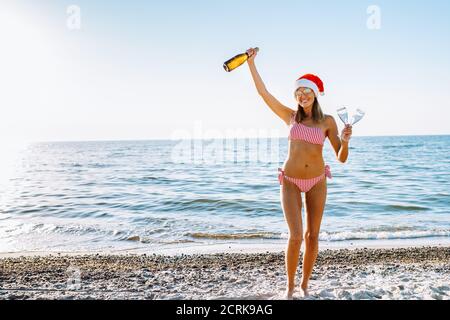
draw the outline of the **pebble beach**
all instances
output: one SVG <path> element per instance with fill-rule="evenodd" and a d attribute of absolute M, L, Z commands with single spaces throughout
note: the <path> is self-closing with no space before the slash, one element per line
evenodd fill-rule
<path fill-rule="evenodd" d="M 159 254 L 113 254 L 64 255 L 60 254 L 0 258 L 0 299 L 178 299 L 244 299 L 275 300 L 282 299 L 286 281 L 283 252 L 266 252 L 262 253 L 232 253 L 163 255 Z M 310 283 L 310 296 L 305 298 L 295 292 L 294 299 L 339 299 L 352 300 L 371 299 L 407 300 L 415 299 L 450 300 L 450 247 L 411 247 L 407 248 L 389 248 L 328 249 L 320 251 Z M 301 272 L 300 262 L 297 281 L 299 283 Z"/>

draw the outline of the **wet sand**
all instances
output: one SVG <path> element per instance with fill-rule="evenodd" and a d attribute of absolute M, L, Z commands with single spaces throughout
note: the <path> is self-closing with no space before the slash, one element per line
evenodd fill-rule
<path fill-rule="evenodd" d="M 270 299 L 281 299 L 285 287 L 284 252 L 267 252 L 265 253 L 225 253 L 178 255 L 138 254 L 54 255 L 0 258 L 0 299 Z M 450 299 L 450 247 L 412 247 L 408 248 L 372 249 L 366 248 L 353 249 L 321 250 L 310 282 L 310 299 Z M 301 277 L 301 260 L 297 280 L 298 285 Z M 293 298 L 301 299 L 297 290 Z"/>

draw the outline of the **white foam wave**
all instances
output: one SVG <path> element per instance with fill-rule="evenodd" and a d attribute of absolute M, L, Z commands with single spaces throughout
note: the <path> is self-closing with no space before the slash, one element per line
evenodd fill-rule
<path fill-rule="evenodd" d="M 321 232 L 319 238 L 320 240 L 327 241 L 362 240 L 379 240 L 402 239 L 413 239 L 417 238 L 438 237 L 450 237 L 450 230 L 446 229 L 432 229 L 428 230 L 408 230 L 386 231 L 353 231 L 331 232 Z"/>

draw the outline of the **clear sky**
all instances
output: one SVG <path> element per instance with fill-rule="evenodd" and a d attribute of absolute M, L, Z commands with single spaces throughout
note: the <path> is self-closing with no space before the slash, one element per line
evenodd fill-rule
<path fill-rule="evenodd" d="M 367 1 L 361 0 L 331 1 L 236 1 L 184 1 L 2 0 L 0 14 L 0 37 L 1 41 L 0 78 L 1 137 L 10 140 L 101 140 L 171 138 L 183 131 L 190 134 L 200 127 L 203 135 L 223 136 L 239 132 L 244 135 L 257 129 L 260 135 L 284 136 L 287 132 L 284 123 L 273 114 L 256 93 L 246 64 L 228 74 L 221 68 L 224 61 L 252 46 L 261 48 L 256 63 L 268 90 L 287 106 L 296 108 L 293 96 L 293 83 L 303 73 L 316 73 L 324 81 L 326 95 L 320 99 L 324 113 L 333 115 L 342 130 L 336 111 L 339 106 L 365 109 L 366 117 L 353 128 L 353 136 L 449 134 L 450 104 L 450 1 Z M 66 11 L 71 4 L 80 7 L 80 29 L 68 28 L 67 21 L 75 16 Z M 367 11 L 372 4 L 380 9 L 379 29 L 368 28 L 368 20 L 375 17 Z"/>

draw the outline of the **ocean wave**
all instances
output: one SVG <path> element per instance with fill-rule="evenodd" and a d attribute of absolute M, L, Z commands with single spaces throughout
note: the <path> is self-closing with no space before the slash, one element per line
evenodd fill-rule
<path fill-rule="evenodd" d="M 318 238 L 322 241 L 334 241 L 357 240 L 378 240 L 401 239 L 429 238 L 440 237 L 450 237 L 450 230 L 418 230 L 413 228 L 405 227 L 397 230 L 394 228 L 389 229 L 379 228 L 374 228 L 366 230 L 356 231 L 328 232 L 321 232 Z M 190 239 L 169 239 L 163 240 L 155 238 L 134 236 L 130 238 L 122 238 L 122 240 L 130 240 L 139 241 L 143 243 L 160 243 L 164 242 L 171 243 L 196 242 L 192 240 L 260 240 L 265 239 L 270 240 L 282 240 L 288 238 L 288 233 L 282 232 L 262 232 L 193 232 L 185 233 L 184 236 Z"/>
<path fill-rule="evenodd" d="M 143 238 L 139 241 L 142 243 L 147 244 L 145 243 L 158 244 L 167 245 L 178 244 L 191 243 L 195 243 L 198 242 L 193 240 L 187 239 L 178 239 L 170 240 L 172 239 L 164 240 L 158 239 L 158 240 L 147 238 Z"/>
<path fill-rule="evenodd" d="M 356 208 L 366 213 L 371 212 L 379 212 L 385 214 L 391 214 L 403 211 L 409 212 L 414 211 L 429 211 L 433 209 L 433 208 L 426 206 L 407 204 L 386 204 L 374 202 L 356 201 L 343 201 L 335 204 L 330 204 L 330 208 L 334 208 L 331 213 L 333 215 L 335 210 L 336 211 L 344 210 L 349 207 Z"/>
<path fill-rule="evenodd" d="M 332 232 L 321 232 L 318 239 L 325 241 L 334 241 L 357 240 L 380 240 L 403 239 L 431 238 L 438 237 L 450 237 L 450 230 L 445 229 L 429 230 L 419 230 L 408 229 L 404 230 L 378 231 L 374 230 L 372 231 L 368 230 L 354 231 Z"/>
<path fill-rule="evenodd" d="M 267 212 L 279 212 L 278 207 L 274 208 L 265 204 L 260 201 L 247 200 L 241 199 L 223 199 L 201 198 L 197 198 L 195 199 L 173 199 L 161 201 L 157 204 L 160 211 L 174 211 L 172 210 L 180 211 L 199 210 L 209 212 L 213 211 L 226 212 L 255 212 L 257 211 L 262 213 Z"/>
<path fill-rule="evenodd" d="M 119 183 L 123 183 L 123 185 L 174 185 L 178 183 L 192 183 L 189 181 L 177 179 L 173 179 L 169 177 L 156 176 L 152 176 L 148 175 L 149 176 L 133 177 L 121 177 L 117 178 L 119 182 Z"/>
<path fill-rule="evenodd" d="M 423 211 L 430 210 L 430 208 L 422 206 L 408 205 L 386 205 L 385 208 L 386 210 L 391 211 Z"/>
<path fill-rule="evenodd" d="M 193 238 L 202 239 L 228 240 L 239 239 L 280 239 L 281 237 L 279 233 L 265 232 L 240 233 L 206 233 L 199 232 L 195 233 L 190 233 L 184 234 Z"/>
<path fill-rule="evenodd" d="M 407 148 L 420 147 L 425 145 L 422 143 L 418 143 L 420 144 L 412 144 L 396 145 L 383 145 L 382 147 L 383 149 L 400 148 Z"/>

